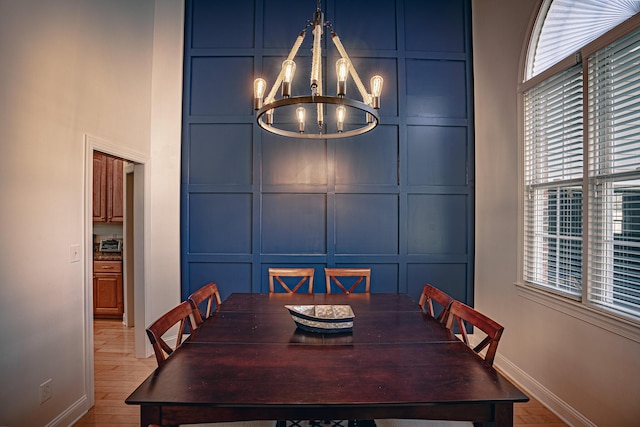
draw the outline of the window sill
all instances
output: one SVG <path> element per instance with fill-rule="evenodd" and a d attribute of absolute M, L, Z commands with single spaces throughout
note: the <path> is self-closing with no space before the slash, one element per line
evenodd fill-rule
<path fill-rule="evenodd" d="M 583 321 L 631 340 L 640 343 L 640 323 L 611 314 L 605 311 L 583 303 L 579 301 L 544 290 L 534 286 L 520 283 L 516 283 L 518 294 L 522 297 Z"/>

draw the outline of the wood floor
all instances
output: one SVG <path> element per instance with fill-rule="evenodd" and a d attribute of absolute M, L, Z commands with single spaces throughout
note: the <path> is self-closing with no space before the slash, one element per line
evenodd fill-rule
<path fill-rule="evenodd" d="M 95 406 L 73 426 L 80 427 L 139 427 L 139 407 L 126 405 L 123 400 L 156 368 L 156 362 L 153 356 L 146 359 L 136 359 L 134 355 L 134 328 L 125 328 L 120 321 L 102 320 L 94 320 L 94 339 L 95 347 L 94 351 L 95 375 Z M 560 427 L 568 426 L 536 400 L 532 399 L 528 402 L 515 404 L 514 413 L 514 427 Z"/>

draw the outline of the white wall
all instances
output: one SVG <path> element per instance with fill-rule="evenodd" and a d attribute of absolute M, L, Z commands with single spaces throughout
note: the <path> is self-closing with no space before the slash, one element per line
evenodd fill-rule
<path fill-rule="evenodd" d="M 514 285 L 518 279 L 518 211 L 519 203 L 518 104 L 517 89 L 521 54 L 530 21 L 536 10 L 537 0 L 473 0 L 473 21 L 476 130 L 476 231 L 475 296 L 476 306 L 505 326 L 496 365 L 514 376 L 572 424 L 620 427 L 637 425 L 640 418 L 640 343 L 608 330 L 606 318 L 598 327 L 582 319 L 590 313 L 568 302 L 548 301 L 522 291 Z M 638 335 L 637 327 L 627 325 L 631 335 Z"/>
<path fill-rule="evenodd" d="M 85 272 L 84 262 L 69 263 L 70 244 L 81 244 L 83 253 L 92 249 L 85 247 L 84 183 L 85 177 L 84 134 L 88 134 L 151 159 L 146 167 L 144 208 L 146 245 L 159 242 L 170 248 L 173 260 L 162 250 L 148 250 L 145 261 L 147 295 L 157 295 L 145 315 L 145 323 L 179 300 L 179 189 L 180 101 L 182 42 L 182 0 L 56 0 L 26 0 L 16 1 L 0 0 L 0 198 L 0 325 L 0 425 L 25 426 L 52 424 L 66 425 L 83 410 L 92 391 L 85 389 Z M 53 398 L 39 405 L 39 385 L 51 377 Z M 158 105 L 171 101 L 169 108 Z"/>
<path fill-rule="evenodd" d="M 151 96 L 151 130 L 150 171 L 149 175 L 150 184 L 147 207 L 150 214 L 146 222 L 145 257 L 149 262 L 145 273 L 146 289 L 146 318 L 144 323 L 145 327 L 180 301 L 180 191 L 181 149 L 182 95 L 182 82 L 184 31 L 184 0 L 156 0 Z M 152 349 L 142 328 L 138 328 L 136 343 L 142 341 L 147 344 L 146 355 L 152 354 Z M 142 356 L 136 348 L 136 356 Z"/>

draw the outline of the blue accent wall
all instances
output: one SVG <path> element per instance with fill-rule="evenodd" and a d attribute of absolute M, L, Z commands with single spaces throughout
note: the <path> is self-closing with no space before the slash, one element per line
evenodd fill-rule
<path fill-rule="evenodd" d="M 473 91 L 470 0 L 324 0 L 323 8 L 366 86 L 371 75 L 380 74 L 385 78 L 380 111 L 381 125 L 365 135 L 339 140 L 295 140 L 271 134 L 256 126 L 252 102 L 252 83 L 255 76 L 262 76 L 270 86 L 298 33 L 313 16 L 316 0 L 190 0 L 186 1 L 182 154 L 181 231 L 182 298 L 210 281 L 218 282 L 223 298 L 234 292 L 268 292 L 268 267 L 316 267 L 314 291 L 324 292 L 324 267 L 372 267 L 371 292 L 407 293 L 417 299 L 424 283 L 431 283 L 458 299 L 473 305 L 474 192 Z M 296 58 L 297 68 L 293 94 L 307 94 L 312 34 L 308 34 Z M 337 54 L 325 31 L 323 50 L 327 64 L 334 64 Z M 325 65 L 326 93 L 335 87 L 334 67 Z M 351 81 L 348 90 L 356 91 Z"/>

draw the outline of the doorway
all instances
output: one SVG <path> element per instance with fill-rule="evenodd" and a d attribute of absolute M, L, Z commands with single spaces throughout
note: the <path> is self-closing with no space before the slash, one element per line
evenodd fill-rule
<path fill-rule="evenodd" d="M 94 152 L 101 152 L 124 160 L 127 164 L 123 171 L 123 217 L 121 230 L 123 243 L 122 263 L 123 292 L 125 316 L 121 319 L 126 325 L 134 327 L 135 357 L 146 357 L 148 352 L 144 335 L 145 315 L 144 234 L 145 165 L 147 157 L 126 147 L 85 134 L 85 248 L 84 252 L 85 268 L 85 305 L 84 314 L 85 346 L 85 388 L 88 408 L 92 408 L 95 402 L 94 383 L 94 333 L 93 328 L 94 308 L 93 291 L 94 234 L 93 211 Z"/>

